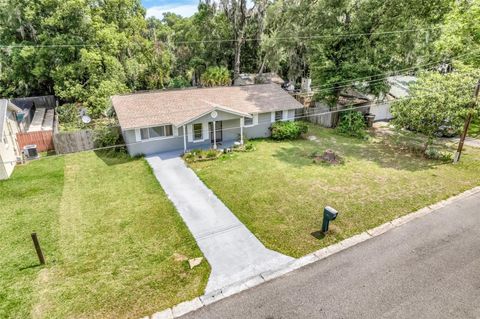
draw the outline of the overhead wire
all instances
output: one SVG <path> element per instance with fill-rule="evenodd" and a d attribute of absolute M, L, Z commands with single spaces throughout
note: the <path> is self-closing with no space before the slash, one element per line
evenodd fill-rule
<path fill-rule="evenodd" d="M 355 110 L 362 109 L 373 106 L 378 105 L 384 104 L 388 102 L 391 103 L 409 99 L 423 97 L 432 96 L 433 94 L 437 94 L 444 91 L 438 91 L 436 92 L 432 92 L 429 94 L 422 94 L 421 96 L 415 95 L 410 96 L 396 99 L 389 101 L 379 101 L 371 103 L 353 107 L 328 111 L 322 111 L 319 113 L 313 113 L 299 116 L 295 116 L 289 120 L 294 120 L 316 116 L 320 116 Z M 118 144 L 110 146 L 95 148 L 83 151 L 71 153 L 63 154 L 58 154 L 41 157 L 41 159 L 52 158 L 69 155 L 69 154 L 89 152 L 94 151 L 98 151 L 110 149 L 130 146 L 155 141 L 153 140 L 147 140 L 145 141 L 139 141 L 130 143 L 126 143 Z M 233 127 L 223 128 L 222 131 L 229 130 L 236 130 L 241 128 L 241 126 Z M 177 136 L 167 137 L 170 138 L 185 138 L 186 135 L 184 133 L 180 134 L 180 132 Z M 258 122 L 257 125 L 264 124 L 268 124 L 273 122 L 269 121 Z M 18 161 L 6 161 L 1 163 L 6 164 L 11 163 L 15 163 Z M 473 86 L 465 86 L 464 88 L 472 88 L 476 87 L 472 85 Z M 161 139 L 155 139 L 160 141 Z"/>

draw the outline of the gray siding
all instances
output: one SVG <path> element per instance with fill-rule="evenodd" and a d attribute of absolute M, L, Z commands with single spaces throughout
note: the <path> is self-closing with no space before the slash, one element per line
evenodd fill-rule
<path fill-rule="evenodd" d="M 176 131 L 176 136 L 169 138 L 147 141 L 136 141 L 136 137 L 135 130 L 131 130 L 123 131 L 124 138 L 129 152 L 131 156 L 140 155 L 149 155 L 157 153 L 170 151 L 183 150 L 184 146 L 184 136 L 183 127 L 178 127 Z M 223 142 L 227 142 L 240 141 L 240 117 L 220 111 L 217 111 L 218 115 L 214 121 L 222 121 Z M 253 126 L 243 128 L 244 137 L 248 139 L 269 137 L 271 133 L 270 130 L 271 124 L 272 112 L 258 114 L 258 123 Z M 187 149 L 207 148 L 211 147 L 210 136 L 210 131 L 204 136 L 204 140 L 195 142 L 191 140 L 191 125 L 198 123 L 208 126 L 208 123 L 213 121 L 210 114 L 208 114 L 184 126 L 187 127 Z M 285 113 L 286 119 L 294 119 L 295 110 L 290 110 Z"/>
<path fill-rule="evenodd" d="M 135 130 L 128 130 L 123 132 L 123 134 L 130 156 L 141 155 L 149 155 L 162 152 L 172 151 L 176 150 L 183 149 L 183 133 L 180 128 L 178 134 L 182 136 L 180 136 L 159 140 L 144 141 L 136 142 Z"/>
<path fill-rule="evenodd" d="M 270 112 L 268 113 L 262 113 L 258 114 L 258 124 L 254 126 L 250 127 L 245 127 L 244 129 L 244 133 L 245 137 L 249 139 L 258 138 L 262 138 L 269 137 L 271 132 L 270 133 L 271 121 L 271 114 Z"/>

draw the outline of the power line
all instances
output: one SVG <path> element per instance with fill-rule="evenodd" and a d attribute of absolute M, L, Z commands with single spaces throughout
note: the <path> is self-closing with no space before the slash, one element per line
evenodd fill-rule
<path fill-rule="evenodd" d="M 334 89 L 349 87 L 356 83 L 349 83 L 351 84 L 340 86 L 330 87 L 324 88 L 312 89 L 312 91 L 308 92 L 304 92 L 292 93 L 295 95 L 307 95 L 313 93 L 319 93 L 324 91 L 328 91 Z M 383 78 L 369 81 L 363 81 L 359 84 L 377 83 L 376 82 L 386 81 L 385 80 L 389 78 L 387 77 Z M 462 73 L 467 75 L 471 75 L 475 74 L 475 71 L 474 71 L 467 73 Z M 428 69 L 424 69 L 422 70 L 426 70 Z"/>
<path fill-rule="evenodd" d="M 435 27 L 420 29 L 395 30 L 380 32 L 356 33 L 330 34 L 326 35 L 295 36 L 287 37 L 273 37 L 269 39 L 282 40 L 306 40 L 311 39 L 311 40 L 328 38 L 347 37 L 355 37 L 373 35 L 383 35 L 403 33 L 421 32 L 425 32 L 446 27 L 445 25 Z M 27 47 L 40 48 L 85 47 L 100 47 L 111 46 L 111 44 L 87 44 L 78 43 L 74 44 L 15 44 L 5 45 L 7 44 L 0 45 L 0 48 L 23 48 Z M 165 41 L 156 41 L 155 44 L 187 44 L 210 43 L 235 42 L 239 40 L 235 39 L 213 39 L 211 40 Z M 244 38 L 243 41 L 258 41 L 258 38 Z"/>
<path fill-rule="evenodd" d="M 420 64 L 407 68 L 394 70 L 374 75 L 357 78 L 341 81 L 331 84 L 330 83 L 331 87 L 324 88 L 320 86 L 311 88 L 315 88 L 323 89 L 323 90 L 336 88 L 335 84 L 342 84 L 348 82 L 350 82 L 349 86 L 360 80 L 364 79 L 368 79 L 373 77 L 386 76 L 385 78 L 392 75 L 392 73 L 411 71 L 418 69 L 423 69 L 428 66 L 432 67 L 436 65 L 445 61 L 444 59 L 436 61 L 424 64 Z M 479 54 L 480 50 L 475 50 L 475 51 L 455 56 L 449 59 L 458 59 L 458 58 L 475 54 Z M 362 83 L 367 83 L 371 81 L 362 81 Z M 374 81 L 376 80 L 371 80 Z"/>
<path fill-rule="evenodd" d="M 300 96 L 309 94 L 314 93 L 320 93 L 324 91 L 336 88 L 350 87 L 352 85 L 343 85 L 345 86 L 340 86 L 328 88 L 315 89 L 308 93 L 298 92 L 300 93 L 294 93 L 291 95 L 300 95 Z M 386 79 L 384 78 L 380 79 L 379 79 L 367 81 L 363 81 L 362 84 L 366 84 L 371 83 L 383 81 Z M 203 107 L 198 107 L 194 108 L 189 108 L 188 111 L 196 111 L 198 110 L 205 111 L 207 110 Z M 130 116 L 129 119 L 139 119 L 148 118 L 151 116 Z M 186 112 L 183 110 L 179 110 L 175 111 L 169 111 L 168 114 L 182 113 Z M 142 94 L 150 94 L 147 92 L 143 93 L 141 92 L 137 92 L 139 93 L 134 93 L 129 95 Z M 411 68 L 406 69 L 393 71 L 390 72 L 398 72 L 411 69 Z M 158 91 L 158 93 L 169 92 L 168 90 L 166 91 Z M 422 66 L 420 65 L 416 65 L 418 66 L 412 67 L 413 68 L 418 68 Z M 183 91 L 188 93 L 188 89 Z M 191 89 L 194 90 L 198 90 L 195 88 Z M 430 64 L 425 64 L 427 65 L 422 65 L 425 66 Z M 387 73 L 382 73 L 385 74 Z M 471 73 L 466 73 L 469 74 Z M 381 75 L 383 74 L 378 74 Z"/>
<path fill-rule="evenodd" d="M 297 36 L 283 37 L 272 37 L 268 39 L 282 40 L 299 39 L 303 40 L 331 38 L 344 37 L 352 37 L 374 35 L 383 35 L 401 33 L 420 32 L 424 32 L 439 29 L 445 27 L 445 25 L 433 27 L 430 28 L 418 29 L 396 30 L 380 32 L 356 33 L 346 33 L 323 35 Z M 203 40 L 181 41 L 173 41 L 170 43 L 178 44 L 201 43 L 234 42 L 239 41 L 236 39 L 214 39 L 210 40 Z M 258 38 L 246 38 L 242 41 L 258 41 Z"/>
<path fill-rule="evenodd" d="M 438 93 L 444 91 L 439 91 L 428 94 L 424 94 L 420 96 L 410 96 L 393 100 L 388 102 L 382 101 L 374 102 L 354 107 L 344 109 L 340 109 L 328 111 L 323 111 L 319 113 L 314 113 L 306 115 L 299 116 L 295 116 L 290 120 L 294 120 L 306 118 L 313 116 L 319 116 L 332 114 L 349 111 L 352 111 L 364 108 L 387 103 L 391 103 L 414 98 L 424 97 L 431 96 Z M 48 158 L 64 156 L 66 155 L 80 153 L 110 149 L 124 147 L 151 142 L 153 140 L 148 140 L 146 141 L 139 141 L 131 143 L 126 143 L 103 147 L 91 149 L 83 151 L 65 154 L 58 154 L 46 156 L 40 159 Z M 238 129 L 242 127 L 237 126 L 235 127 L 223 128 L 222 131 Z M 267 121 L 258 122 L 257 125 L 264 124 L 272 124 L 271 120 Z M 183 133 L 172 137 L 183 137 L 187 136 Z M 11 163 L 15 163 L 18 161 L 8 161 L 4 162 L 0 162 L 6 164 Z M 465 86 L 464 88 L 472 88 L 475 86 Z M 119 127 L 117 126 L 111 126 L 114 127 Z"/>

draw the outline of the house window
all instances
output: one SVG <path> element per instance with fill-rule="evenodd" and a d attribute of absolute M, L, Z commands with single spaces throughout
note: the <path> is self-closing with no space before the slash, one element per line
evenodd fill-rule
<path fill-rule="evenodd" d="M 283 111 L 276 111 L 275 114 L 275 121 L 281 121 L 283 118 Z"/>
<path fill-rule="evenodd" d="M 253 125 L 253 118 L 244 118 L 244 125 L 247 126 Z"/>
<path fill-rule="evenodd" d="M 168 137 L 173 136 L 173 130 L 172 125 L 168 125 L 164 126 L 159 126 L 141 129 L 141 139 L 144 140 L 159 138 Z"/>
<path fill-rule="evenodd" d="M 198 124 L 193 124 L 194 140 L 203 140 L 202 123 L 196 123 Z"/>

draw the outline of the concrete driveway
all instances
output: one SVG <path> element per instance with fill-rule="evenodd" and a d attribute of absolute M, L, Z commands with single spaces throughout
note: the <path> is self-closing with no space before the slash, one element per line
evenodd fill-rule
<path fill-rule="evenodd" d="M 263 272 L 281 267 L 294 259 L 266 248 L 201 181 L 192 170 L 188 168 L 177 152 L 149 156 L 145 158 L 153 170 L 156 177 L 184 220 L 211 266 L 212 270 L 206 289 L 207 294 L 215 291 L 223 287 L 255 276 Z"/>
<path fill-rule="evenodd" d="M 425 318 L 429 319 L 480 318 L 480 191 L 476 194 L 460 200 L 376 237 L 274 280 L 202 308 L 183 317 L 187 319 L 237 319 L 338 318 Z"/>

